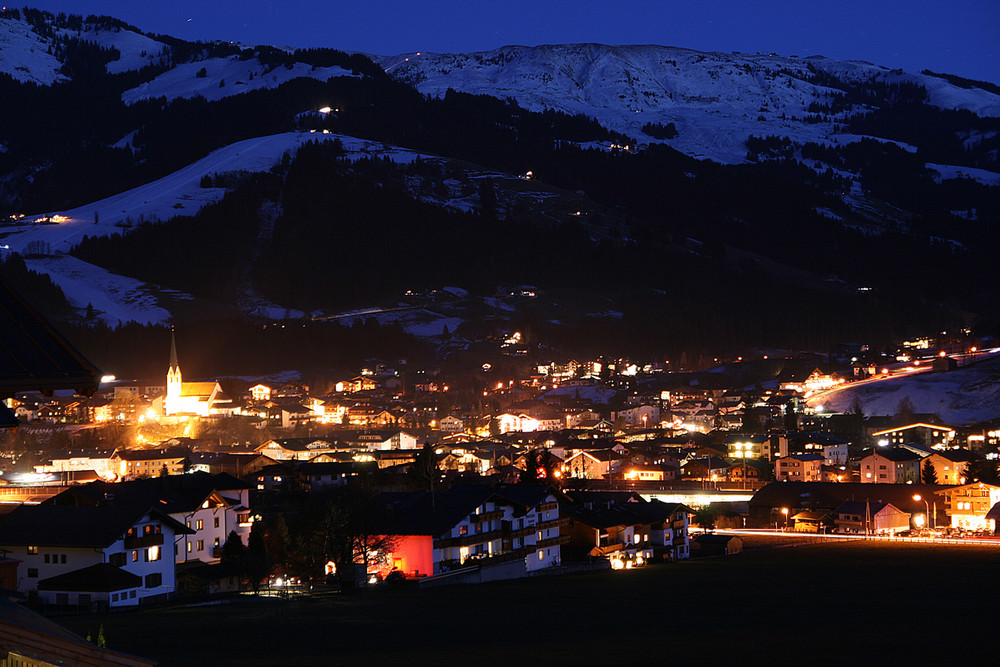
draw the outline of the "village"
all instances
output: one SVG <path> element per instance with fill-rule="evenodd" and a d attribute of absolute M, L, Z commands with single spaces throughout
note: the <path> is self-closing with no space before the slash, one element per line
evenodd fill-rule
<path fill-rule="evenodd" d="M 91 396 L 18 392 L 7 402 L 8 411 L 22 422 L 21 433 L 43 430 L 67 447 L 8 450 L 0 483 L 0 585 L 41 611 L 88 612 L 239 595 L 393 585 L 429 587 L 603 569 L 628 569 L 741 550 L 740 529 L 847 536 L 978 537 L 993 536 L 1000 516 L 1000 486 L 996 479 L 997 426 L 989 423 L 956 427 L 903 403 L 895 416 L 821 412 L 809 398 L 859 382 L 887 381 L 902 368 L 915 369 L 920 359 L 817 364 L 815 358 L 785 359 L 773 381 L 742 391 L 724 373 L 671 373 L 618 360 L 541 364 L 524 377 L 499 378 L 463 407 L 451 398 L 462 379 L 427 370 L 410 371 L 380 363 L 332 384 L 322 395 L 295 381 L 183 380 L 176 343 L 172 339 L 165 379 L 132 382 L 104 378 Z M 938 353 L 927 346 L 926 371 L 944 373 L 973 360 L 965 353 Z"/>

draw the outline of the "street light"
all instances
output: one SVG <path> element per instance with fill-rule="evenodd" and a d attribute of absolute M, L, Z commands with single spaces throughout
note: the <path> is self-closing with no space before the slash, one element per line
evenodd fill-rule
<path fill-rule="evenodd" d="M 784 524 L 785 522 L 784 530 L 787 531 L 787 525 L 789 512 L 789 508 L 785 507 L 784 506 L 781 510 L 781 511 L 784 516 Z"/>
<path fill-rule="evenodd" d="M 912 497 L 915 501 L 919 501 L 923 500 L 925 504 L 926 514 L 927 520 L 924 522 L 931 522 L 932 518 L 930 512 L 930 508 L 928 502 L 922 498 L 921 494 L 916 494 Z M 933 523 L 930 528 L 934 528 Z"/>

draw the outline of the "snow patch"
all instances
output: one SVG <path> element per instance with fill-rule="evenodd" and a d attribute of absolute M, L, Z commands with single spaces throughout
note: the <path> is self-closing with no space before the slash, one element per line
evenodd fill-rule
<path fill-rule="evenodd" d="M 199 95 L 209 101 L 215 101 L 250 91 L 277 87 L 290 80 L 303 77 L 326 81 L 333 77 L 356 76 L 352 72 L 337 66 L 319 68 L 303 63 L 296 63 L 290 67 L 278 66 L 265 66 L 256 58 L 243 60 L 236 55 L 226 58 L 215 58 L 179 65 L 153 79 L 123 93 L 122 101 L 129 105 L 143 100 L 164 97 L 169 101 L 180 98 L 193 98 Z"/>

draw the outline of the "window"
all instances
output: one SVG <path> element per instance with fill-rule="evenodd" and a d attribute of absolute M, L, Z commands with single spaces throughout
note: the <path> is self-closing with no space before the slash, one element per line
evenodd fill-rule
<path fill-rule="evenodd" d="M 50 562 L 50 554 L 45 554 L 44 557 L 44 562 L 45 564 L 49 564 Z"/>
<path fill-rule="evenodd" d="M 196 526 L 196 530 L 203 530 L 204 526 L 204 522 L 202 519 L 198 519 L 197 522 Z"/>
<path fill-rule="evenodd" d="M 119 594 L 117 593 L 112 593 L 111 597 L 111 601 L 113 602 L 117 602 L 119 599 Z"/>
<path fill-rule="evenodd" d="M 220 545 L 220 539 L 219 537 L 215 537 L 214 540 L 214 545 L 215 547 L 219 547 Z"/>
<path fill-rule="evenodd" d="M 203 551 L 204 549 L 204 540 L 198 540 L 197 543 L 197 551 Z"/>
<path fill-rule="evenodd" d="M 137 590 L 133 590 L 129 592 L 129 597 L 133 599 L 136 598 L 137 594 Z"/>
<path fill-rule="evenodd" d="M 27 571 L 27 577 L 30 578 L 37 578 L 38 576 L 38 569 L 36 568 L 28 568 Z"/>
<path fill-rule="evenodd" d="M 80 593 L 78 596 L 78 603 L 82 606 L 86 605 L 90 605 L 91 601 L 91 594 L 87 593 Z"/>
<path fill-rule="evenodd" d="M 152 562 L 160 560 L 161 556 L 161 551 L 159 546 L 152 546 L 145 549 L 145 562 Z"/>
<path fill-rule="evenodd" d="M 121 567 L 125 565 L 126 561 L 125 552 L 119 552 L 121 553 L 110 554 L 108 561 L 109 564 L 117 567 Z"/>
<path fill-rule="evenodd" d="M 61 605 L 68 605 L 69 599 L 68 593 L 57 593 L 55 597 L 56 599 L 56 604 Z"/>
<path fill-rule="evenodd" d="M 160 586 L 162 583 L 162 573 L 153 573 L 146 575 L 145 580 L 145 588 L 154 588 Z"/>
<path fill-rule="evenodd" d="M 28 546 L 27 549 L 27 554 L 30 555 L 36 555 L 39 553 L 38 548 L 37 546 Z"/>
<path fill-rule="evenodd" d="M 138 560 L 138 550 L 133 550 L 131 554 L 131 561 L 133 562 L 137 562 Z"/>
<path fill-rule="evenodd" d="M 66 564 L 67 560 L 66 561 L 67 557 L 65 554 L 62 554 L 61 557 L 61 564 Z"/>
<path fill-rule="evenodd" d="M 193 548 L 193 544 L 191 542 L 187 542 L 187 547 L 186 549 L 188 553 L 191 553 Z"/>
<path fill-rule="evenodd" d="M 462 524 L 459 528 L 459 534 L 462 535 L 467 535 L 469 531 L 468 526 Z"/>
<path fill-rule="evenodd" d="M 214 526 L 215 528 L 219 528 L 220 526 L 220 519 L 219 517 L 215 517 L 214 520 Z"/>

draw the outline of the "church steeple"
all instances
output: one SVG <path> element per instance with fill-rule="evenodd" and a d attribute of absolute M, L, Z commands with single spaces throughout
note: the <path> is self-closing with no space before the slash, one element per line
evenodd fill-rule
<path fill-rule="evenodd" d="M 164 402 L 164 414 L 169 415 L 174 414 L 180 411 L 180 399 L 182 391 L 182 377 L 177 356 L 174 330 L 171 326 L 171 339 L 170 362 L 166 378 L 166 394 Z"/>
<path fill-rule="evenodd" d="M 169 369 L 179 368 L 176 349 L 175 335 L 175 331 L 173 326 L 171 326 L 171 343 Z"/>

